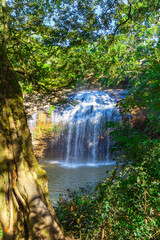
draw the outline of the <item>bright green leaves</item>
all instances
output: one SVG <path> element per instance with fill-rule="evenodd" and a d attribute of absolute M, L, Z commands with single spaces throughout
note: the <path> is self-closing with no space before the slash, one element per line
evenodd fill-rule
<path fill-rule="evenodd" d="M 55 108 L 55 106 L 53 104 L 49 109 L 48 113 L 50 116 L 52 112 Z"/>

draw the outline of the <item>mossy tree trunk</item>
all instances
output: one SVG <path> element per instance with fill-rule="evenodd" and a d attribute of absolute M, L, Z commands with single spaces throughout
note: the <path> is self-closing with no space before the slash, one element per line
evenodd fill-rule
<path fill-rule="evenodd" d="M 0 239 L 18 239 L 16 240 L 25 239 L 56 239 L 65 239 L 61 227 L 56 218 L 55 213 L 49 201 L 48 194 L 48 181 L 46 173 L 38 164 L 33 152 L 30 132 L 28 128 L 27 121 L 24 109 L 21 90 L 16 76 L 12 70 L 12 68 L 8 60 L 2 45 L 0 45 L 0 235 L 1 233 Z"/>

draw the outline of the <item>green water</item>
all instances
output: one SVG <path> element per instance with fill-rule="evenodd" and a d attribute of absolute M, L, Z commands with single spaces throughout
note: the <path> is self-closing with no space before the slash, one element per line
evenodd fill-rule
<path fill-rule="evenodd" d="M 49 160 L 47 161 L 41 161 L 42 166 L 46 171 L 49 178 L 49 189 L 50 199 L 53 203 L 55 202 L 56 203 L 60 194 L 64 194 L 68 191 L 66 190 L 69 189 L 72 191 L 77 190 L 82 187 L 83 187 L 89 183 L 93 184 L 94 183 L 103 179 L 107 177 L 106 171 L 108 170 L 110 171 L 114 169 L 115 165 L 108 165 L 90 166 L 86 166 L 70 167 L 66 167 L 62 166 L 57 163 L 52 163 L 51 164 Z"/>

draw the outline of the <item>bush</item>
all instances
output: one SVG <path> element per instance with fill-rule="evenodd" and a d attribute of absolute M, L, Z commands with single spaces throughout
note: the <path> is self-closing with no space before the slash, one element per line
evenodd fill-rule
<path fill-rule="evenodd" d="M 147 240 L 151 239 L 154 240 L 159 239 L 160 235 L 160 174 L 159 163 L 160 165 L 160 143 L 156 140 L 149 143 L 148 139 L 147 146 L 142 144 L 142 145 L 147 151 L 143 151 L 143 157 L 138 158 L 135 153 L 137 161 L 132 163 L 129 165 L 122 165 L 120 175 L 117 170 L 118 165 L 108 178 L 100 182 L 89 192 L 85 191 L 69 193 L 67 197 L 62 196 L 60 197 L 56 211 L 58 217 L 62 223 L 67 234 L 74 235 L 75 238 L 97 240 L 102 239 L 119 240 L 121 239 L 126 240 Z"/>

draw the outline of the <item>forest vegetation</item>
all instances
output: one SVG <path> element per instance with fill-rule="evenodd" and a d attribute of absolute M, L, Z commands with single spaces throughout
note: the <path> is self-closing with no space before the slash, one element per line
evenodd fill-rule
<path fill-rule="evenodd" d="M 30 0 L 0 0 L 0 7 L 0 205 L 0 239 L 67 239 L 66 235 L 76 239 L 113 239 L 158 240 L 160 236 L 160 21 L 160 0 L 91 0 Z M 46 173 L 38 164 L 33 152 L 31 139 L 23 104 L 23 94 L 40 93 L 45 94 L 56 93 L 65 89 L 74 89 L 87 84 L 95 84 L 101 87 L 115 87 L 121 84 L 129 90 L 126 97 L 118 103 L 123 110 L 124 118 L 126 113 L 131 113 L 134 108 L 144 110 L 146 118 L 142 128 L 127 121 L 120 123 L 109 122 L 105 124 L 112 128 L 111 135 L 115 143 L 112 149 L 116 154 L 117 166 L 108 178 L 100 182 L 88 193 L 84 187 L 80 193 L 69 193 L 68 200 L 61 197 L 55 213 L 49 200 Z M 121 166 L 121 174 L 116 173 L 119 162 Z"/>

